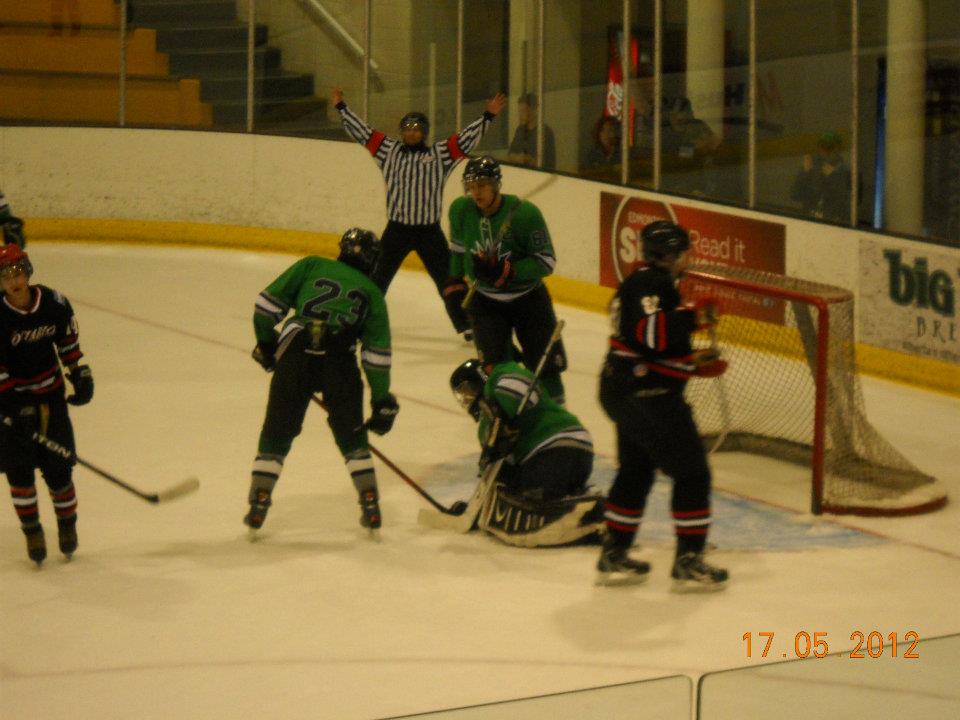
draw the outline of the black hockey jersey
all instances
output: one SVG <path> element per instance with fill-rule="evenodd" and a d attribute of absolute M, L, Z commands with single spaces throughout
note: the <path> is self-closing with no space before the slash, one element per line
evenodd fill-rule
<path fill-rule="evenodd" d="M 695 312 L 689 307 L 683 306 L 676 280 L 670 271 L 653 265 L 642 264 L 622 282 L 610 305 L 613 333 L 610 338 L 607 364 L 615 372 L 633 375 L 637 389 L 682 391 L 688 379 L 695 374 L 696 366 L 692 361 L 691 335 L 696 325 Z"/>
<path fill-rule="evenodd" d="M 76 363 L 82 356 L 79 344 L 77 323 L 70 303 L 62 294 L 42 285 L 33 285 L 30 289 L 34 302 L 27 310 L 17 309 L 4 298 L 0 299 L 0 404 L 20 406 L 52 396 L 64 396 L 64 380 L 61 367 Z"/>

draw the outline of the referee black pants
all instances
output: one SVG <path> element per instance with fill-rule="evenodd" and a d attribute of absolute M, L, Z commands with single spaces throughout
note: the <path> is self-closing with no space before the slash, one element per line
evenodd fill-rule
<path fill-rule="evenodd" d="M 439 223 L 424 225 L 409 225 L 390 220 L 387 225 L 381 238 L 382 248 L 381 255 L 371 278 L 385 294 L 396 273 L 403 261 L 410 252 L 415 252 L 422 261 L 442 298 L 444 285 L 449 275 L 450 263 L 450 252 L 448 243 Z M 465 312 L 457 305 L 444 303 L 451 322 L 458 334 L 469 328 L 469 324 Z"/>

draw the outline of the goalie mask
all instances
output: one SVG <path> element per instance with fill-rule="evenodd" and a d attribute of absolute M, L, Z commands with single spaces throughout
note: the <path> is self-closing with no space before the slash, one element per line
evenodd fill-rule
<path fill-rule="evenodd" d="M 340 251 L 337 260 L 351 266 L 369 276 L 375 267 L 380 254 L 381 244 L 376 234 L 371 231 L 359 228 L 351 228 L 344 233 L 339 244 Z"/>
<path fill-rule="evenodd" d="M 643 258 L 646 262 L 657 263 L 667 261 L 678 258 L 690 248 L 689 234 L 682 227 L 672 222 L 664 220 L 659 220 L 645 226 L 641 233 L 641 243 Z"/>
<path fill-rule="evenodd" d="M 33 273 L 33 268 L 28 256 L 18 245 L 11 244 L 0 247 L 0 277 L 11 277 L 19 272 L 23 272 L 29 279 Z"/>
<path fill-rule="evenodd" d="M 480 415 L 479 401 L 482 396 L 485 383 L 489 376 L 478 359 L 470 359 L 461 364 L 452 374 L 450 380 L 451 389 L 458 402 L 478 422 Z"/>
<path fill-rule="evenodd" d="M 473 158 L 468 161 L 465 167 L 463 175 L 463 182 L 464 192 L 469 192 L 469 185 L 474 182 L 481 182 L 485 181 L 489 183 L 494 187 L 495 191 L 499 191 L 501 186 L 502 174 L 499 162 L 491 156 L 482 156 L 477 158 Z"/>

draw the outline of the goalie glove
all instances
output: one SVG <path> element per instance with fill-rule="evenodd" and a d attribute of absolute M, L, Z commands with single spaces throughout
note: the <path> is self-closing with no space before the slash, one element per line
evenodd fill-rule
<path fill-rule="evenodd" d="M 87 365 L 77 365 L 69 371 L 67 376 L 73 388 L 73 394 L 66 398 L 66 402 L 72 405 L 78 406 L 87 404 L 91 401 L 94 393 L 94 383 L 91 368 Z"/>
<path fill-rule="evenodd" d="M 719 320 L 719 307 L 715 298 L 707 297 L 702 298 L 697 298 L 692 304 L 687 305 L 687 309 L 693 312 L 697 330 L 707 329 L 716 325 Z"/>
<path fill-rule="evenodd" d="M 695 367 L 694 375 L 698 377 L 712 378 L 721 376 L 725 373 L 728 367 L 727 361 L 721 359 L 719 351 L 711 348 L 694 351 L 692 355 L 692 360 Z"/>
<path fill-rule="evenodd" d="M 367 429 L 379 435 L 384 435 L 389 432 L 392 428 L 399 410 L 399 405 L 394 395 L 389 392 L 384 398 L 371 402 L 372 414 L 366 423 Z"/>
<path fill-rule="evenodd" d="M 252 358 L 267 372 L 271 372 L 275 369 L 276 361 L 275 355 L 277 348 L 277 343 L 269 341 L 259 341 L 251 354 Z"/>
<path fill-rule="evenodd" d="M 494 255 L 473 255 L 473 267 L 476 278 L 493 287 L 499 289 L 507 285 L 514 275 L 514 269 L 508 257 L 501 258 Z"/>

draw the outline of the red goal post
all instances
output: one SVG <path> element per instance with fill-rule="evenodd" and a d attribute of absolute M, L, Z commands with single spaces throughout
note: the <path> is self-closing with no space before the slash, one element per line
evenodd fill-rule
<path fill-rule="evenodd" d="M 898 515 L 917 514 L 940 509 L 948 499 L 940 481 L 920 471 L 868 422 L 855 361 L 854 299 L 852 293 L 841 288 L 752 269 L 697 264 L 685 273 L 682 283 L 685 298 L 712 297 L 718 301 L 721 317 L 714 334 L 730 369 L 720 378 L 691 380 L 686 391 L 708 450 L 753 453 L 811 467 L 811 511 L 816 514 Z"/>

